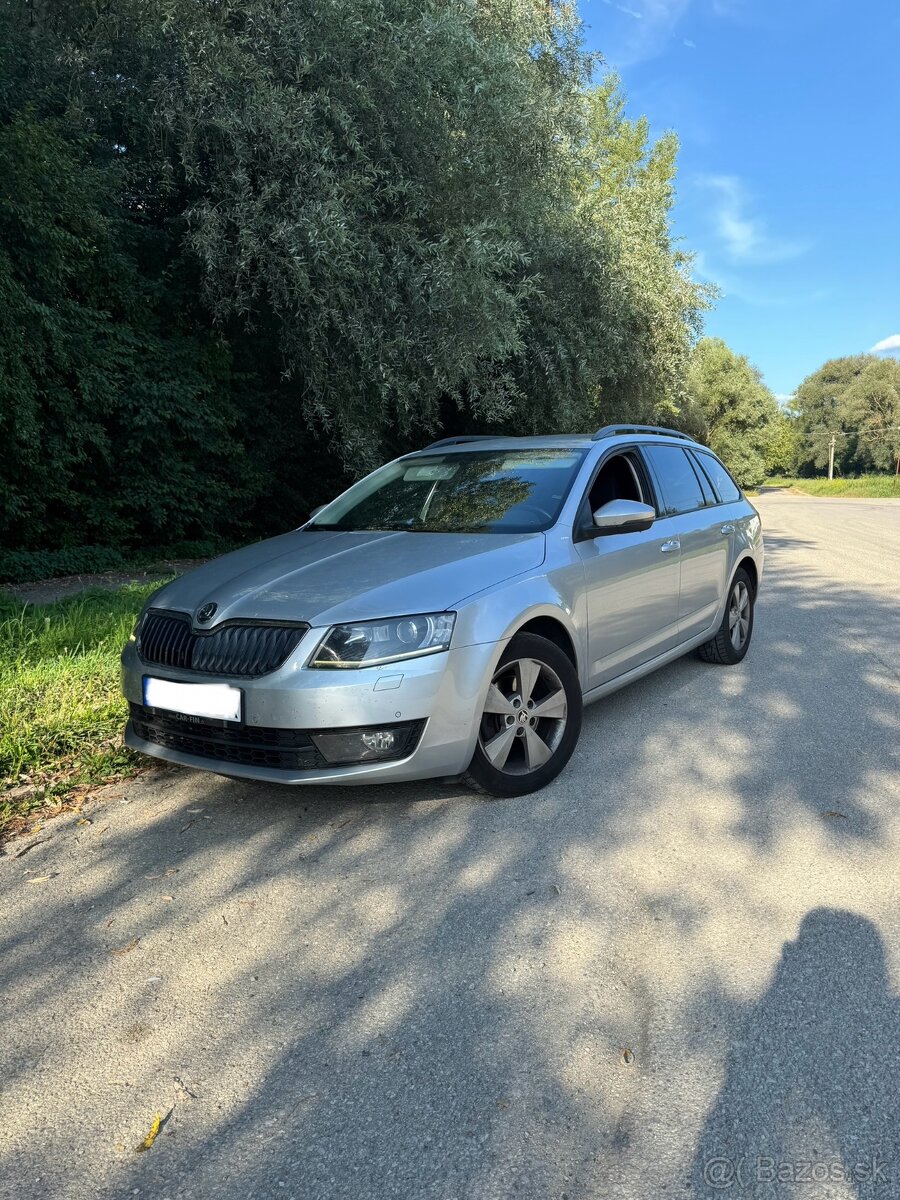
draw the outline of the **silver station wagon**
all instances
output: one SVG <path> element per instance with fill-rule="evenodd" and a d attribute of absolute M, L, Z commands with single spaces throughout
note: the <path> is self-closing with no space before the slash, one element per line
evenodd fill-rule
<path fill-rule="evenodd" d="M 301 528 L 226 555 L 164 586 L 148 601 L 122 657 L 122 683 L 131 710 L 125 742 L 143 753 L 222 774 L 293 784 L 353 784 L 463 775 L 474 787 L 498 797 L 524 794 L 546 785 L 563 769 L 579 737 L 583 706 L 696 648 L 706 662 L 737 665 L 748 651 L 763 562 L 761 519 L 714 454 L 682 434 L 650 426 L 609 426 L 590 436 L 447 439 L 382 466 L 319 511 Z"/>

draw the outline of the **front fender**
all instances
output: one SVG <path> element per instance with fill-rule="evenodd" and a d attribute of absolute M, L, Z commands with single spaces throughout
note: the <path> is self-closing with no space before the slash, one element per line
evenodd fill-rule
<path fill-rule="evenodd" d="M 587 625 L 583 567 L 580 561 L 543 575 L 518 578 L 479 594 L 459 607 L 453 643 L 460 645 L 494 643 L 497 647 L 492 662 L 492 674 L 510 639 L 527 623 L 537 618 L 553 619 L 566 631 L 574 647 L 579 681 L 584 690 L 587 658 L 586 630 Z"/>

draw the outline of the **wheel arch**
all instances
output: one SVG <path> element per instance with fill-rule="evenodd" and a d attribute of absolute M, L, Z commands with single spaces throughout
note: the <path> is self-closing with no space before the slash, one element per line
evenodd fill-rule
<path fill-rule="evenodd" d="M 738 570 L 743 568 L 747 573 L 750 579 L 754 602 L 757 595 L 760 577 L 759 565 L 753 556 L 748 551 L 743 551 L 737 558 L 732 567 L 728 576 L 727 583 L 721 596 L 715 618 L 709 627 L 712 632 L 717 629 L 723 617 L 734 582 Z"/>
<path fill-rule="evenodd" d="M 531 618 L 514 631 L 513 637 L 520 634 L 529 633 L 542 637 L 554 644 L 566 654 L 577 674 L 579 674 L 579 662 L 573 638 L 563 622 L 556 617 L 547 614 L 543 614 Z"/>
<path fill-rule="evenodd" d="M 755 559 L 750 555 L 745 554 L 738 561 L 732 574 L 732 582 L 738 570 L 743 568 L 749 576 L 753 591 L 754 599 L 758 591 L 759 581 L 759 571 Z"/>

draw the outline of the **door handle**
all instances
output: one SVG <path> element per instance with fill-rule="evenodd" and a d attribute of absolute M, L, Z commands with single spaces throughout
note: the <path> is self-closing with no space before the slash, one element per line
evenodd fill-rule
<path fill-rule="evenodd" d="M 721 528 L 721 533 L 724 535 L 729 535 L 735 532 L 735 528 L 734 524 L 727 523 L 729 524 L 724 524 Z"/>
<path fill-rule="evenodd" d="M 668 553 L 676 551 L 680 549 L 680 541 L 677 539 L 673 539 L 663 543 L 660 547 L 661 553 Z"/>

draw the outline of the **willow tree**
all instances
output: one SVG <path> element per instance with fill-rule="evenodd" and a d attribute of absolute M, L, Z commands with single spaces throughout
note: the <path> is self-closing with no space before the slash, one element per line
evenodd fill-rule
<path fill-rule="evenodd" d="M 671 413 L 679 404 L 689 346 L 703 301 L 669 232 L 676 143 L 670 136 L 651 146 L 645 121 L 629 122 L 616 81 L 591 88 L 595 59 L 583 50 L 580 25 L 570 6 L 535 0 L 461 0 L 451 5 L 417 0 L 327 0 L 313 7 L 299 0 L 246 0 L 239 5 L 192 5 L 171 25 L 183 67 L 155 90 L 159 121 L 172 145 L 172 169 L 196 195 L 187 210 L 190 245 L 203 265 L 205 294 L 218 320 L 274 315 L 280 359 L 309 420 L 335 432 L 347 458 L 363 465 L 377 459 L 386 440 L 432 429 L 456 406 L 481 426 L 544 429 L 587 425 L 598 407 L 620 414 Z"/>
<path fill-rule="evenodd" d="M 678 140 L 671 131 L 653 142 L 646 118 L 628 119 L 620 80 L 613 74 L 586 94 L 586 134 L 580 183 L 580 212 L 590 227 L 594 263 L 603 281 L 603 303 L 595 314 L 603 352 L 597 368 L 599 407 L 605 419 L 676 421 L 687 401 L 685 386 L 691 349 L 702 329 L 702 314 L 714 299 L 715 291 L 691 280 L 692 258 L 677 246 L 671 231 L 671 210 L 674 202 Z"/>
<path fill-rule="evenodd" d="M 499 3 L 356 0 L 243 0 L 239 5 L 192 3 L 171 22 L 178 67 L 155 84 L 156 119 L 170 148 L 170 170 L 192 198 L 186 210 L 189 244 L 202 266 L 204 294 L 217 320 L 274 318 L 281 366 L 296 390 L 298 419 L 334 430 L 346 456 L 360 464 L 375 461 L 389 435 L 434 427 L 447 396 L 487 421 L 505 418 L 516 408 L 517 386 L 513 371 L 501 368 L 526 345 L 529 299 L 540 286 L 529 260 L 540 230 L 551 231 L 569 183 L 568 156 L 590 60 L 579 48 L 577 26 L 563 9 L 530 0 Z"/>

